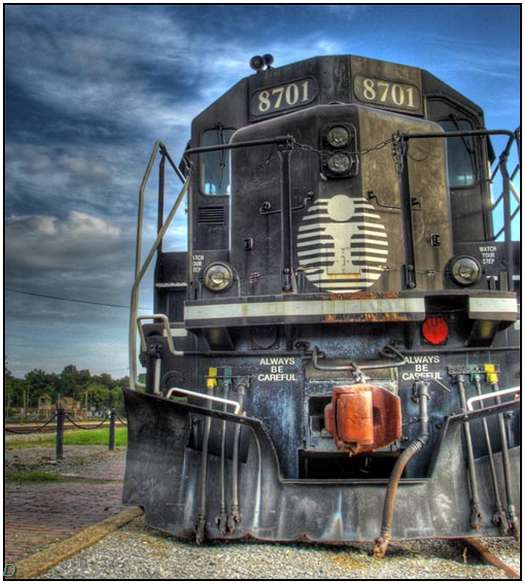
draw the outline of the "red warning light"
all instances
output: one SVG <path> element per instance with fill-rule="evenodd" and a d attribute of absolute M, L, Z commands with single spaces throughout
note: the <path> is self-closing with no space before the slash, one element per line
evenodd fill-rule
<path fill-rule="evenodd" d="M 442 345 L 448 338 L 448 331 L 449 333 L 448 325 L 445 319 L 440 317 L 429 317 L 424 322 L 422 326 L 422 333 L 425 340 L 432 345 Z"/>

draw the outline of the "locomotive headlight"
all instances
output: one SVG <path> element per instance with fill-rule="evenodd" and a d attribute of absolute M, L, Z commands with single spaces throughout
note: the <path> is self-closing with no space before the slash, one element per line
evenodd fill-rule
<path fill-rule="evenodd" d="M 350 170 L 352 163 L 350 158 L 348 154 L 342 152 L 338 152 L 330 156 L 327 160 L 327 164 L 328 168 L 332 173 L 341 175 L 346 173 Z"/>
<path fill-rule="evenodd" d="M 205 286 L 211 291 L 216 292 L 225 290 L 233 283 L 233 273 L 231 269 L 228 265 L 219 262 L 215 262 L 206 267 L 203 278 Z"/>
<path fill-rule="evenodd" d="M 479 281 L 481 274 L 481 267 L 478 261 L 471 257 L 459 257 L 453 261 L 451 271 L 452 276 L 456 283 L 465 286 L 471 285 Z"/>
<path fill-rule="evenodd" d="M 335 148 L 343 147 L 347 145 L 349 141 L 349 133 L 347 129 L 341 126 L 336 126 L 331 128 L 327 135 L 327 140 L 330 145 Z"/>

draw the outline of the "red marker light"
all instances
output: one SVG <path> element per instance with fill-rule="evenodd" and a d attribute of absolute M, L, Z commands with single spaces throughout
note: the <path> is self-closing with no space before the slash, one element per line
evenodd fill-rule
<path fill-rule="evenodd" d="M 446 320 L 440 317 L 429 317 L 424 322 L 422 326 L 422 333 L 425 340 L 432 345 L 442 345 L 448 338 L 449 329 Z"/>

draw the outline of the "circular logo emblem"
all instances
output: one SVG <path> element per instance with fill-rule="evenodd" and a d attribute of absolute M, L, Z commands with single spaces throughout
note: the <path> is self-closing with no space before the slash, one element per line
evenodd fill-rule
<path fill-rule="evenodd" d="M 352 197 L 342 194 L 338 194 L 330 198 L 320 198 L 314 201 L 305 213 L 298 230 L 297 245 L 299 265 L 309 281 L 323 291 L 338 292 L 356 292 L 366 289 L 376 282 L 386 267 L 388 252 L 388 242 L 385 228 L 373 206 L 364 197 Z"/>

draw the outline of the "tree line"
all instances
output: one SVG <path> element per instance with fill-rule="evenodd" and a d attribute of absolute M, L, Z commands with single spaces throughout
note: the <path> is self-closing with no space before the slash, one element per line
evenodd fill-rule
<path fill-rule="evenodd" d="M 128 385 L 128 376 L 116 380 L 109 374 L 105 373 L 94 375 L 87 369 L 80 370 L 74 365 L 67 365 L 61 373 L 47 372 L 41 369 L 35 369 L 27 373 L 23 378 L 15 377 L 8 368 L 6 363 L 4 369 L 4 404 L 8 414 L 14 408 L 37 408 L 41 397 L 49 396 L 53 402 L 58 404 L 61 397 L 71 397 L 80 402 L 82 407 L 94 408 L 100 411 L 113 407 L 120 415 L 124 413 L 122 389 Z"/>

